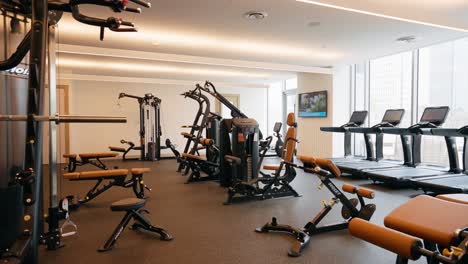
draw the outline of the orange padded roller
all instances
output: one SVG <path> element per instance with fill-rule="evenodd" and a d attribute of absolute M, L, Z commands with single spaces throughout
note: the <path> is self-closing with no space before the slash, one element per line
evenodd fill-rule
<path fill-rule="evenodd" d="M 151 172 L 151 169 L 149 168 L 133 168 L 132 167 L 131 172 L 133 175 L 138 174 L 142 174 L 146 173 Z"/>
<path fill-rule="evenodd" d="M 352 235 L 366 241 L 388 250 L 408 259 L 415 260 L 421 256 L 413 251 L 413 247 L 422 247 L 422 242 L 416 238 L 397 231 L 373 224 L 359 218 L 353 218 L 349 224 L 349 230 Z"/>
<path fill-rule="evenodd" d="M 316 164 L 323 169 L 328 171 L 334 175 L 334 177 L 339 177 L 341 176 L 341 172 L 340 170 L 331 160 L 319 158 L 316 158 L 315 161 Z"/>
<path fill-rule="evenodd" d="M 298 159 L 305 164 L 310 165 L 315 165 L 316 159 L 314 157 L 310 156 L 304 156 L 301 155 L 297 156 Z"/>
<path fill-rule="evenodd" d="M 356 187 L 353 185 L 347 184 L 343 184 L 342 186 L 342 190 L 349 193 L 353 194 L 356 193 Z"/>
<path fill-rule="evenodd" d="M 373 199 L 375 196 L 374 192 L 370 190 L 364 188 L 360 188 L 358 189 L 357 190 L 357 194 L 363 197 L 365 197 L 369 199 Z"/>

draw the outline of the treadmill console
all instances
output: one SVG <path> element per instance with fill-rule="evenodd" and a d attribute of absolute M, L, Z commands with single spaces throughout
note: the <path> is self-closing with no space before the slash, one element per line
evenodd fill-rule
<path fill-rule="evenodd" d="M 399 125 L 404 115 L 405 111 L 404 109 L 390 109 L 386 111 L 382 121 L 384 123 L 389 123 L 393 125 L 394 126 Z"/>
<path fill-rule="evenodd" d="M 437 126 L 441 126 L 445 121 L 447 117 L 448 113 L 450 109 L 447 105 L 442 107 L 427 107 L 424 111 L 419 123 L 417 124 L 426 124 L 431 123 Z"/>
<path fill-rule="evenodd" d="M 276 122 L 273 129 L 274 132 L 279 133 L 281 129 L 282 125 L 282 123 L 280 122 Z"/>
<path fill-rule="evenodd" d="M 425 128 L 437 128 L 441 126 L 445 121 L 447 117 L 449 111 L 449 107 L 445 106 L 443 107 L 429 107 L 425 109 L 419 123 L 413 125 L 408 128 L 410 132 L 415 133 L 421 132 L 420 131 L 420 129 Z"/>
<path fill-rule="evenodd" d="M 368 111 L 354 111 L 351 116 L 349 122 L 341 126 L 342 127 L 360 127 L 365 121 L 367 117 Z"/>

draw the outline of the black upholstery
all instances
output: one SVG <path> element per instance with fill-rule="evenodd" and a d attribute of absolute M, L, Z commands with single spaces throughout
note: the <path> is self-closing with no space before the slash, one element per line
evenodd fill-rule
<path fill-rule="evenodd" d="M 112 211 L 121 211 L 136 210 L 143 207 L 145 205 L 146 201 L 147 200 L 136 198 L 129 198 L 121 200 L 115 202 L 111 204 L 111 207 L 110 207 Z"/>

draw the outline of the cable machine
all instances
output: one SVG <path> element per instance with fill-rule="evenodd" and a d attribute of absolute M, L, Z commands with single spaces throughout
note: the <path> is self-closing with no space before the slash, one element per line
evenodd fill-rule
<path fill-rule="evenodd" d="M 49 53 L 49 82 L 51 111 L 56 108 L 55 89 L 55 25 L 60 19 L 63 12 L 70 12 L 75 20 L 90 25 L 101 27 L 100 39 L 103 40 L 105 28 L 115 31 L 131 32 L 135 30 L 133 23 L 112 17 L 104 19 L 90 17 L 82 14 L 78 5 L 90 3 L 85 0 L 72 0 L 68 2 L 50 2 L 46 0 L 26 1 L 9 0 L 0 2 L 0 14 L 3 22 L 0 26 L 4 41 L 0 47 L 4 48 L 4 53 L 0 55 L 0 71 L 13 71 L 17 74 L 28 72 L 19 78 L 0 73 L 0 142 L 5 148 L 1 150 L 4 161 L 0 162 L 0 199 L 2 203 L 2 224 L 0 228 L 0 263 L 38 263 L 38 243 L 45 244 L 50 251 L 62 247 L 60 239 L 64 235 L 59 228 L 59 221 L 65 219 L 68 215 L 66 203 L 58 204 L 57 169 L 50 170 L 50 205 L 47 218 L 43 218 L 43 185 L 42 162 L 43 140 L 43 122 L 51 122 L 51 139 L 54 137 L 55 128 L 52 124 L 67 123 L 124 123 L 127 119 L 120 117 L 85 116 L 44 115 L 45 90 L 47 49 Z M 17 22 L 10 19 L 23 16 L 25 22 L 30 22 L 31 28 L 13 53 L 9 52 L 7 39 L 11 36 L 6 28 L 9 21 L 12 28 L 17 27 Z M 94 0 L 93 5 L 109 7 L 116 12 L 126 11 L 140 13 L 140 8 L 126 7 L 127 1 Z M 50 140 L 51 166 L 55 165 L 56 145 L 54 140 Z M 19 72 L 17 67 L 24 59 L 29 51 L 29 66 Z M 150 8 L 150 5 L 139 0 L 130 0 L 140 5 Z M 46 220 L 48 224 L 48 232 L 43 232 L 43 225 Z"/>
<path fill-rule="evenodd" d="M 146 94 L 142 97 L 124 93 L 120 93 L 118 99 L 121 99 L 126 97 L 136 99 L 139 105 L 140 125 L 139 133 L 140 139 L 140 146 L 132 148 L 135 150 L 140 150 L 140 160 L 145 160 L 150 161 L 164 159 L 161 156 L 161 149 L 166 149 L 167 147 L 161 145 L 161 139 L 162 133 L 160 121 L 160 108 L 162 100 L 150 93 Z"/>

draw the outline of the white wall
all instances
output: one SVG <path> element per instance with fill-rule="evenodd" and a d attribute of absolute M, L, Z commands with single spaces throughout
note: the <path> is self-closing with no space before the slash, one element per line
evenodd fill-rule
<path fill-rule="evenodd" d="M 298 155 L 309 155 L 326 158 L 332 156 L 332 134 L 319 131 L 321 126 L 332 126 L 332 119 L 334 115 L 334 109 L 333 107 L 334 103 L 333 84 L 332 75 L 326 74 L 302 73 L 298 73 L 298 90 L 297 94 L 324 90 L 328 91 L 328 114 L 326 118 L 297 118 L 298 128 L 298 138 L 300 142 L 297 147 Z"/>
<path fill-rule="evenodd" d="M 70 114 L 126 116 L 128 121 L 126 124 L 70 124 L 70 152 L 76 153 L 108 151 L 110 145 L 119 146 L 122 139 L 138 142 L 139 118 L 138 104 L 135 99 L 125 98 L 120 100 L 120 107 L 117 98 L 120 92 L 137 95 L 142 95 L 146 93 L 152 93 L 162 99 L 161 113 L 162 139 L 162 144 L 168 138 L 178 145 L 179 151 L 186 142 L 179 133 L 187 130 L 180 127 L 184 125 L 192 125 L 199 104 L 193 100 L 185 98 L 179 94 L 194 88 L 185 86 L 133 83 L 98 81 L 79 81 L 70 81 L 70 94 L 69 98 Z M 248 116 L 256 119 L 261 126 L 262 131 L 266 129 L 267 111 L 267 88 L 224 88 L 220 87 L 218 92 L 232 94 L 240 94 L 240 109 Z M 212 102 L 212 111 L 216 111 Z M 163 155 L 169 153 L 169 151 L 163 151 Z"/>
<path fill-rule="evenodd" d="M 339 66 L 334 68 L 333 75 L 333 122 L 333 126 L 340 126 L 348 122 L 351 112 L 350 114 L 351 83 L 351 66 Z M 344 134 L 340 133 L 333 133 L 333 150 L 333 157 L 344 157 Z"/>
<path fill-rule="evenodd" d="M 275 122 L 283 122 L 283 91 L 282 82 L 278 82 L 270 85 L 268 89 L 268 122 L 267 129 L 265 135 L 273 135 L 273 129 Z M 272 143 L 277 142 L 275 137 Z"/>

